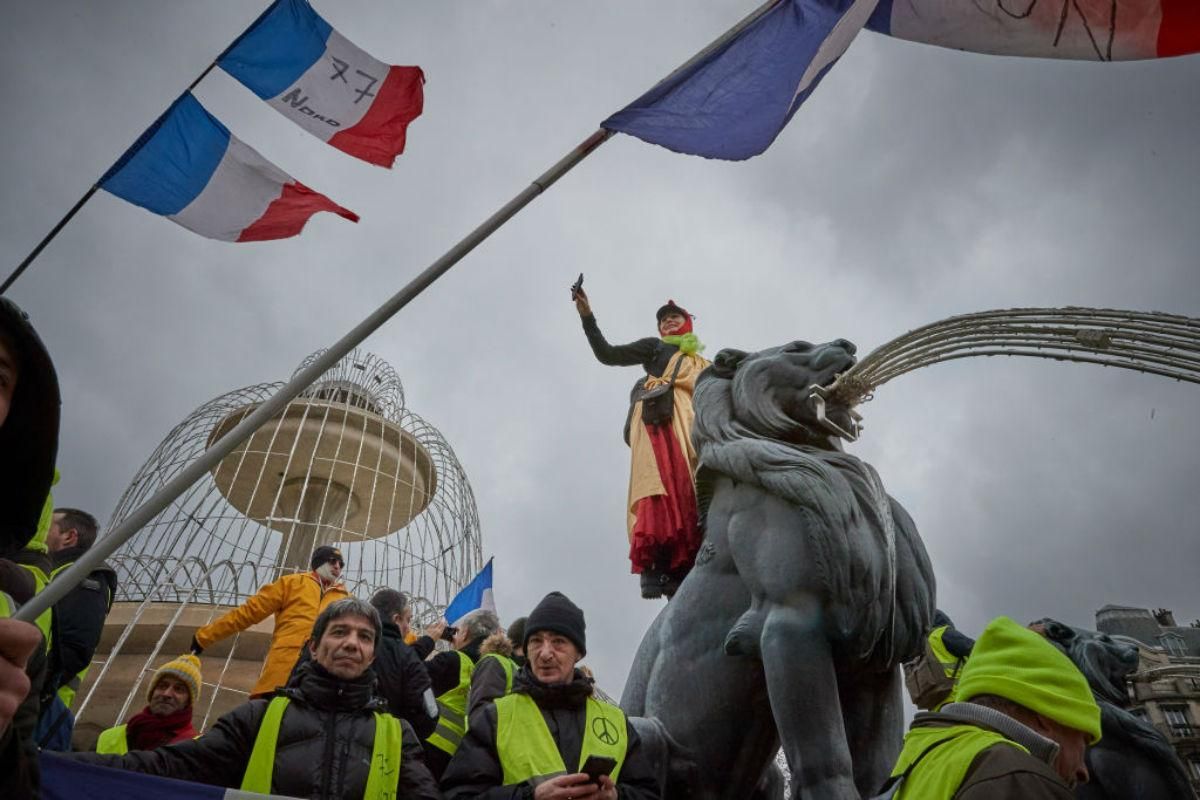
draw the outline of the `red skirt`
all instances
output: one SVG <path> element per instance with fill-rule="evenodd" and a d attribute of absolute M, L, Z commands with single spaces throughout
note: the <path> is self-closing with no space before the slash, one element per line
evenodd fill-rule
<path fill-rule="evenodd" d="M 647 425 L 646 430 L 650 440 L 661 480 L 667 494 L 645 497 L 637 502 L 630 546 L 631 573 L 638 574 L 648 571 L 673 572 L 685 571 L 691 568 L 700 544 L 696 498 L 689 464 L 670 425 Z"/>

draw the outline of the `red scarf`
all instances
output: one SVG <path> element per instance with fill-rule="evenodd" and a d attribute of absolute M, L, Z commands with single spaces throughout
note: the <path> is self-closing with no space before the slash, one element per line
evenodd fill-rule
<path fill-rule="evenodd" d="M 127 743 L 130 750 L 150 750 L 161 746 L 191 739 L 198 735 L 192 724 L 192 708 L 190 704 L 186 707 L 166 716 L 153 715 L 147 706 L 128 721 L 126 728 Z"/>
<path fill-rule="evenodd" d="M 671 335 L 684 335 L 693 332 L 692 318 L 688 315 L 684 314 L 684 323 L 675 330 Z M 660 338 L 662 335 L 660 332 Z"/>

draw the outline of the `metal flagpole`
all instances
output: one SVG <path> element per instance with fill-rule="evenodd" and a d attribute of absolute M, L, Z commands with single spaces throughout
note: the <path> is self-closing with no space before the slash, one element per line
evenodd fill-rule
<path fill-rule="evenodd" d="M 91 186 L 83 196 L 0 285 L 0 295 L 4 294 L 7 290 L 21 275 L 43 250 L 58 234 L 96 192 L 103 178 Z M 245 30 L 198 76 L 187 87 L 182 94 L 192 91 L 212 70 L 223 55 L 245 35 Z M 271 9 L 273 5 L 263 12 L 247 30 L 254 27 Z"/>
<path fill-rule="evenodd" d="M 280 411 L 293 399 L 518 212 L 612 136 L 612 131 L 601 129 L 593 133 L 487 219 L 296 375 L 273 396 L 263 403 L 134 511 L 119 525 L 98 541 L 16 613 L 16 618 L 30 622 L 61 598 L 134 534 Z M 769 0 L 662 80 L 670 80 L 734 38 L 782 0 Z"/>

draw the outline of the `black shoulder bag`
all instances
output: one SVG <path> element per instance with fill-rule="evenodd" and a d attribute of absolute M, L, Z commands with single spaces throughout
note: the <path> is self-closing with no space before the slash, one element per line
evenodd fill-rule
<path fill-rule="evenodd" d="M 673 417 L 673 388 L 685 356 L 681 351 L 678 356 L 675 368 L 668 382 L 640 392 L 640 399 L 642 403 L 642 421 L 647 425 L 661 425 L 669 423 Z"/>

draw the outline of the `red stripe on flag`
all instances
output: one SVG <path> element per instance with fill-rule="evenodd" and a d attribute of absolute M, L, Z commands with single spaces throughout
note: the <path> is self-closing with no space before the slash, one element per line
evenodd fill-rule
<path fill-rule="evenodd" d="M 284 185 L 281 196 L 271 202 L 262 216 L 243 231 L 238 237 L 237 242 L 260 241 L 288 238 L 299 234 L 311 216 L 322 211 L 332 212 L 355 223 L 360 217 L 355 213 L 338 205 L 325 195 L 316 192 L 297 182 Z"/>
<path fill-rule="evenodd" d="M 1200 52 L 1200 0 L 1161 0 L 1161 9 L 1162 13 L 1157 44 L 1157 57 L 1168 57 Z"/>
<path fill-rule="evenodd" d="M 423 105 L 423 73 L 420 68 L 392 66 L 369 110 L 357 124 L 333 135 L 328 141 L 330 145 L 370 163 L 389 168 L 405 146 L 407 125 L 422 113 Z"/>

